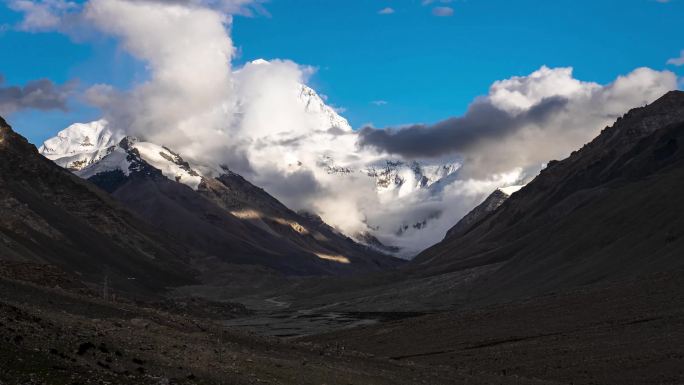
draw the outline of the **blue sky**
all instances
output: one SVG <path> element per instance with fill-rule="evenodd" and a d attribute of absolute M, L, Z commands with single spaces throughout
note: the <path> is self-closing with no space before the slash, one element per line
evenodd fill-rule
<path fill-rule="evenodd" d="M 542 66 L 573 66 L 577 79 L 606 83 L 641 66 L 671 70 L 682 76 L 684 67 L 666 65 L 667 60 L 677 56 L 684 47 L 684 32 L 680 29 L 684 15 L 684 1 L 629 0 L 573 1 L 567 0 L 543 1 L 467 0 L 425 5 L 419 0 L 326 0 L 273 0 L 263 5 L 269 15 L 235 18 L 232 37 L 239 50 L 238 64 L 258 58 L 282 58 L 319 68 L 310 85 L 329 98 L 331 104 L 344 109 L 344 114 L 356 128 L 371 122 L 375 127 L 393 126 L 419 122 L 433 122 L 463 113 L 475 96 L 485 94 L 493 81 L 530 73 Z M 5 85 L 22 85 L 33 79 L 48 78 L 58 83 L 79 79 L 81 89 L 96 83 L 109 83 L 119 87 L 126 87 L 145 79 L 145 67 L 122 52 L 112 40 L 100 38 L 77 42 L 57 33 L 27 33 L 12 29 L 21 17 L 4 6 L 0 7 L 0 53 L 0 74 L 5 77 Z M 37 144 L 71 122 L 93 120 L 99 112 L 72 99 L 69 112 L 20 111 L 9 116 L 10 123 Z M 432 13 L 436 6 L 453 8 L 453 16 L 439 17 Z M 378 14 L 387 6 L 395 11 L 390 14 Z M 372 104 L 379 100 L 387 101 L 384 105 Z"/>

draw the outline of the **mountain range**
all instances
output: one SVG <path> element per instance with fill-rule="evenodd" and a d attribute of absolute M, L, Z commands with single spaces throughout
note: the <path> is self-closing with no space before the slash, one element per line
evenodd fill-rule
<path fill-rule="evenodd" d="M 40 153 L 57 164 L 86 179 L 93 177 L 99 173 L 120 169 L 127 175 L 129 165 L 125 159 L 127 155 L 120 149 L 120 142 L 126 137 L 123 133 L 111 130 L 105 119 L 83 124 L 74 124 L 59 132 L 56 136 L 45 141 L 39 148 Z M 345 184 L 344 177 L 351 175 L 358 176 L 372 180 L 379 197 L 395 197 L 402 198 L 424 191 L 430 196 L 438 196 L 443 188 L 450 183 L 460 168 L 460 163 L 433 164 L 421 161 L 377 160 L 358 168 L 337 165 L 330 155 L 321 154 L 316 166 L 329 175 L 340 177 L 340 184 Z M 209 175 L 235 174 L 228 167 L 217 162 L 213 165 L 199 164 L 193 165 L 197 170 L 187 171 L 173 159 L 178 158 L 183 162 L 181 155 L 161 145 L 142 141 L 133 138 L 139 151 L 143 154 L 143 158 L 157 168 L 168 178 L 197 189 L 201 181 L 200 170 Z M 309 97 L 303 103 L 320 118 L 322 124 L 347 124 L 344 120 L 331 109 L 311 90 L 307 88 L 302 92 Z M 380 251 L 400 251 L 395 246 L 382 244 L 373 236 L 374 228 L 370 226 L 363 231 L 345 235 Z M 433 213 L 417 219 L 403 218 L 390 230 L 400 235 L 407 228 L 419 229 L 432 219 Z M 391 206 L 391 198 L 384 198 L 380 200 Z M 372 236 L 373 241 L 367 243 L 368 235 Z"/>
<path fill-rule="evenodd" d="M 270 144 L 271 138 L 253 137 L 249 141 L 268 144 L 280 148 L 272 156 L 283 156 L 283 159 L 269 159 L 268 165 L 250 164 L 249 179 L 254 182 L 254 173 L 266 175 L 257 181 L 273 195 L 291 206 L 297 196 L 288 191 L 282 194 L 278 186 L 272 186 L 268 174 L 275 173 L 311 175 L 318 185 L 317 190 L 369 189 L 365 194 L 375 194 L 366 198 L 362 196 L 352 203 L 360 218 L 352 230 L 347 219 L 330 214 L 319 201 L 309 202 L 303 205 L 294 204 L 295 211 L 303 210 L 326 218 L 331 225 L 356 241 L 386 252 L 408 257 L 417 251 L 412 241 L 403 241 L 411 246 L 405 249 L 396 245 L 393 238 L 402 237 L 408 232 L 419 232 L 445 212 L 444 206 L 418 209 L 413 201 L 441 201 L 445 188 L 456 180 L 461 165 L 458 160 L 441 161 L 425 160 L 407 161 L 381 154 L 357 150 L 355 142 L 356 135 L 347 121 L 317 93 L 306 85 L 298 84 L 288 95 L 290 101 L 306 118 L 311 142 L 301 143 L 298 135 L 286 140 L 279 139 Z M 46 141 L 39 148 L 40 153 L 61 166 L 86 178 L 93 176 L 100 168 L 107 170 L 116 167 L 117 156 L 113 155 L 97 167 L 90 167 L 101 162 L 127 135 L 103 120 L 73 124 Z M 198 161 L 174 148 L 170 148 L 204 175 L 219 176 L 231 165 L 217 158 Z M 161 159 L 157 167 L 172 167 L 164 172 L 169 177 L 196 189 L 199 179 L 191 176 Z M 138 147 L 149 146 L 164 147 L 163 138 L 154 143 L 140 137 Z M 325 144 L 332 137 L 344 138 L 335 149 Z M 253 65 L 268 65 L 268 61 L 256 60 Z M 241 109 L 246 102 L 238 101 L 236 108 Z M 254 148 L 249 152 L 258 153 L 264 148 Z M 316 193 L 314 188 L 306 193 Z M 156 154 L 156 149 L 149 149 Z"/>
<path fill-rule="evenodd" d="M 172 338 L 184 338 L 188 325 L 201 325 L 198 334 L 215 341 L 214 328 L 185 313 L 196 306 L 240 317 L 233 325 L 256 331 L 286 329 L 285 336 L 304 337 L 292 347 L 326 346 L 319 355 L 324 362 L 343 365 L 329 356 L 349 357 L 343 347 L 391 358 L 400 373 L 417 372 L 422 380 L 439 376 L 435 383 L 450 383 L 447 378 L 488 382 L 548 383 L 576 381 L 580 383 L 652 383 L 653 362 L 659 362 L 662 383 L 675 383 L 681 376 L 681 306 L 684 239 L 681 192 L 684 186 L 684 92 L 672 91 L 649 105 L 631 110 L 566 159 L 551 161 L 530 184 L 498 189 L 453 226 L 440 241 L 407 263 L 378 251 L 387 245 L 371 247 L 357 243 L 312 213 L 294 212 L 268 193 L 222 165 L 195 164 L 168 147 L 108 131 L 105 122 L 70 127 L 38 150 L 0 119 L 0 275 L 0 286 L 25 302 L 12 309 L 12 299 L 0 293 L 0 307 L 33 314 L 33 303 L 53 314 L 50 326 L 26 315 L 22 324 L 32 323 L 29 341 L 56 340 L 40 330 L 74 327 L 88 311 L 130 318 L 130 313 L 175 323 L 158 327 L 138 317 L 126 322 L 141 330 L 164 330 Z M 369 176 L 381 182 L 379 188 L 399 188 L 408 180 L 427 192 L 447 182 L 457 166 L 424 167 L 410 163 L 386 163 L 386 168 Z M 271 363 L 274 346 L 247 337 L 230 337 L 238 346 L 269 347 L 259 358 L 237 359 L 242 365 Z M 112 305 L 92 299 L 94 290 L 109 298 L 109 289 L 143 302 L 145 309 L 132 304 Z M 30 357 L 21 341 L 26 337 L 2 335 L 13 344 L 0 348 L 0 360 L 6 360 L 5 353 Z M 46 284 L 64 309 L 81 306 L 78 314 L 59 312 L 45 298 Z M 108 336 L 108 343 L 145 348 L 126 339 L 127 333 Z M 227 311 L 225 299 L 243 301 L 259 310 L 254 314 L 237 303 Z M 147 358 L 170 373 L 164 357 L 150 353 Z M 185 306 L 184 319 L 156 312 L 175 312 L 176 306 Z M 478 370 L 474 372 L 442 372 L 461 365 Z M 37 348 L 30 354 L 60 356 L 54 353 Z M 187 293 L 204 298 L 176 301 Z M 90 372 L 111 374 L 105 365 Z M 72 340 L 59 342 L 78 352 Z M 122 322 L 117 320 L 105 330 L 116 330 Z M 176 355 L 181 343 L 167 348 Z M 103 333 L 94 325 L 92 338 Z M 370 365 L 376 361 L 363 359 L 358 364 Z M 9 375 L 0 368 L 0 380 Z M 14 316 L 1 322 L 17 322 Z M 368 244 L 378 241 L 367 235 Z M 200 375 L 213 378 L 205 369 Z"/>
<path fill-rule="evenodd" d="M 119 201 L 160 228 L 210 256 L 229 263 L 256 264 L 273 268 L 279 272 L 297 275 L 324 274 L 342 274 L 349 272 L 370 271 L 398 266 L 400 260 L 383 255 L 358 244 L 325 224 L 317 217 L 295 213 L 264 191 L 226 169 L 217 177 L 204 176 L 171 150 L 127 137 L 100 161 L 78 173 L 110 193 Z"/>

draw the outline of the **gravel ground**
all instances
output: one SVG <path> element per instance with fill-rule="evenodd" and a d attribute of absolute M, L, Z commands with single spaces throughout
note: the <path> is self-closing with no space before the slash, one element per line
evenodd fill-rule
<path fill-rule="evenodd" d="M 321 344 L 309 342 L 291 342 L 276 338 L 262 337 L 227 328 L 218 322 L 190 316 L 184 316 L 128 303 L 112 303 L 79 293 L 0 278 L 0 384 L 155 384 L 360 384 L 538 384 L 546 382 L 512 379 L 496 374 L 478 374 L 447 366 L 441 367 L 403 362 L 352 351 L 334 341 Z"/>
<path fill-rule="evenodd" d="M 324 344 L 334 342 L 351 349 L 391 358 L 398 362 L 464 369 L 477 373 L 487 373 L 567 384 L 684 384 L 684 273 L 669 273 L 597 287 L 589 287 L 562 294 L 556 294 L 480 309 L 431 315 L 308 337 L 302 340 Z"/>

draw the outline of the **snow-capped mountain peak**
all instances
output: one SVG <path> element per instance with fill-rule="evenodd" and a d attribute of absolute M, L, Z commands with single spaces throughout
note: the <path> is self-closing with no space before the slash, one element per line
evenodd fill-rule
<path fill-rule="evenodd" d="M 88 123 L 77 123 L 72 125 L 61 131 L 54 137 L 45 141 L 43 145 L 39 148 L 39 152 L 59 165 L 72 171 L 76 171 L 81 170 L 100 160 L 107 155 L 110 148 L 117 145 L 123 138 L 124 134 L 110 129 L 106 120 L 99 120 Z"/>
<path fill-rule="evenodd" d="M 84 153 L 90 152 L 94 149 L 99 149 L 109 147 L 116 144 L 122 138 L 107 128 L 108 124 L 106 120 L 99 120 L 88 123 L 76 123 L 59 132 L 56 137 L 49 139 L 40 147 L 39 151 L 44 155 L 58 155 L 62 154 L 66 155 Z"/>
<path fill-rule="evenodd" d="M 85 179 L 101 174 L 119 170 L 126 176 L 136 172 L 144 172 L 148 165 L 159 171 L 167 178 L 186 185 L 196 190 L 202 181 L 202 175 L 176 153 L 166 147 L 151 143 L 142 141 L 132 137 L 125 137 L 117 146 L 111 147 L 107 150 L 107 154 L 98 161 L 83 169 L 74 172 L 79 176 Z"/>
<path fill-rule="evenodd" d="M 143 162 L 148 165 L 160 170 L 163 175 L 170 179 L 187 185 L 196 190 L 202 179 L 202 175 L 196 170 L 178 154 L 163 146 L 126 136 L 121 133 L 111 130 L 106 120 L 99 120 L 90 123 L 80 124 L 74 124 L 59 132 L 56 137 L 49 139 L 39 148 L 39 152 L 59 165 L 86 179 L 101 173 L 119 170 L 128 176 L 132 172 L 138 171 Z"/>
<path fill-rule="evenodd" d="M 348 121 L 337 112 L 335 108 L 327 104 L 325 95 L 320 95 L 313 89 L 302 83 L 287 83 L 287 96 L 283 95 L 283 97 L 292 97 L 301 107 L 311 121 L 311 126 L 321 130 L 327 130 L 332 128 L 336 128 L 346 132 L 352 132 L 352 128 Z M 244 72 L 256 69 L 257 71 L 266 69 L 280 65 L 276 61 L 272 62 L 262 59 L 258 59 L 248 63 L 244 68 L 239 69 L 235 72 L 238 84 L 240 84 L 240 75 Z M 241 100 L 238 100 L 238 106 L 262 97 L 264 93 L 264 89 L 251 90 L 241 95 Z M 264 75 L 268 73 L 266 71 L 260 74 Z"/>
<path fill-rule="evenodd" d="M 320 127 L 331 128 L 337 128 L 350 133 L 353 129 L 346 119 L 339 115 L 335 109 L 328 105 L 326 103 L 322 97 L 311 88 L 303 84 L 300 87 L 298 98 L 299 102 L 303 104 L 306 112 L 317 117 L 320 121 Z"/>

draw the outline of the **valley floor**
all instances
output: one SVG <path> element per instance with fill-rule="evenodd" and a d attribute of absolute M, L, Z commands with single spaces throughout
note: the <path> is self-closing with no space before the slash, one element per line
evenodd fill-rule
<path fill-rule="evenodd" d="M 524 301 L 459 312 L 450 312 L 363 327 L 305 338 L 308 342 L 341 344 L 346 348 L 391 358 L 396 362 L 465 369 L 471 372 L 497 374 L 507 378 L 522 378 L 560 384 L 684 384 L 684 272 L 653 275 L 635 280 L 584 288 L 561 294 L 553 294 Z"/>
<path fill-rule="evenodd" d="M 55 288 L 48 288 L 0 277 L 0 384 L 233 384 L 465 384 L 538 384 L 543 382 L 505 378 L 498 374 L 472 374 L 465 369 L 414 364 L 351 351 L 339 343 L 290 342 L 275 338 L 262 337 L 226 327 L 214 321 L 165 312 L 155 308 L 127 303 L 110 303 L 88 295 Z"/>
<path fill-rule="evenodd" d="M 67 290 L 56 287 L 69 284 L 56 279 L 47 286 L 0 277 L 0 385 L 33 384 L 393 384 L 684 384 L 684 273 L 668 273 L 487 307 L 429 314 L 332 312 L 324 309 L 287 309 L 282 301 L 263 301 L 274 305 L 247 316 L 243 307 L 228 308 L 238 318 L 210 320 L 156 304 L 103 301 L 77 285 Z"/>

